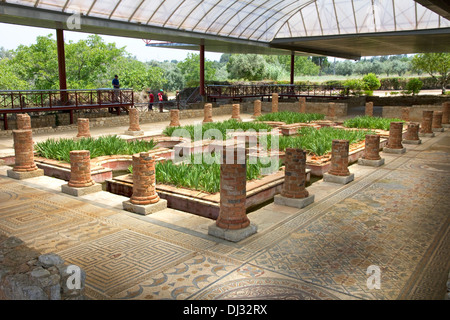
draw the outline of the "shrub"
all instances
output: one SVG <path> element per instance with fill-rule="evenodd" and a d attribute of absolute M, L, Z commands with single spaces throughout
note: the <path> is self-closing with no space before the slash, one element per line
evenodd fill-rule
<path fill-rule="evenodd" d="M 363 77 L 363 81 L 365 85 L 365 90 L 369 90 L 371 91 L 379 89 L 381 85 L 380 81 L 376 76 L 374 73 L 370 73 Z"/>
<path fill-rule="evenodd" d="M 406 86 L 406 89 L 414 95 L 418 94 L 420 91 L 423 85 L 423 82 L 419 79 L 417 78 L 413 78 L 409 80 Z"/>
<path fill-rule="evenodd" d="M 365 89 L 365 85 L 363 81 L 360 79 L 350 79 L 346 81 L 345 80 L 344 84 L 350 90 L 352 95 L 357 95 L 357 96 L 361 95 L 364 89 Z"/>

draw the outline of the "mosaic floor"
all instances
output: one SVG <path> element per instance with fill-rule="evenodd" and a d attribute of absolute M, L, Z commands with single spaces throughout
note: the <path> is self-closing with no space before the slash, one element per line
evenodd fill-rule
<path fill-rule="evenodd" d="M 317 197 L 315 203 L 301 210 L 270 204 L 248 215 L 260 227 L 258 233 L 238 243 L 232 243 L 209 236 L 206 228 L 213 222 L 205 218 L 189 215 L 169 209 L 154 215 L 143 217 L 126 212 L 106 203 L 97 204 L 93 195 L 83 198 L 75 198 L 56 191 L 63 182 L 53 178 L 43 177 L 19 181 L 5 177 L 7 167 L 0 167 L 0 233 L 19 237 L 32 247 L 44 253 L 55 252 L 69 262 L 80 266 L 87 272 L 86 295 L 91 299 L 175 299 L 179 300 L 256 299 L 346 300 L 351 299 L 443 299 L 450 265 L 449 199 L 450 181 L 450 134 L 447 130 L 417 146 L 407 146 L 408 152 L 401 156 L 384 154 L 386 165 L 379 168 L 364 168 L 354 165 L 349 168 L 356 176 L 356 180 L 345 187 L 319 181 L 307 189 Z M 367 271 L 369 266 L 380 267 L 380 290 L 367 284 L 370 276 Z"/>

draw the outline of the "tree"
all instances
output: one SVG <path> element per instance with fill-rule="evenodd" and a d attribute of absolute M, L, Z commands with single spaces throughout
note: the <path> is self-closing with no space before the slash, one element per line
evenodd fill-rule
<path fill-rule="evenodd" d="M 354 63 L 350 61 L 346 60 L 345 61 L 339 62 L 336 63 L 336 74 L 339 75 L 348 76 L 352 75 L 354 68 Z"/>
<path fill-rule="evenodd" d="M 320 57 L 316 56 L 311 58 L 312 62 L 316 64 L 320 68 L 319 71 L 319 76 L 323 75 L 322 74 L 322 71 L 327 68 L 330 64 L 327 57 Z"/>
<path fill-rule="evenodd" d="M 419 54 L 413 57 L 411 61 L 412 68 L 417 71 L 422 71 L 427 73 L 439 83 L 442 90 L 442 94 L 445 94 L 447 85 L 449 81 L 450 77 L 450 53 L 426 53 L 422 54 Z"/>
<path fill-rule="evenodd" d="M 229 76 L 233 79 L 243 79 L 253 81 L 260 80 L 264 79 L 266 72 L 266 66 L 267 64 L 263 56 L 254 54 L 237 54 L 235 55 L 231 55 L 227 64 L 227 69 Z"/>
<path fill-rule="evenodd" d="M 294 76 L 314 76 L 318 75 L 320 71 L 320 67 L 316 65 L 316 64 L 312 62 L 311 58 L 303 56 L 295 56 L 294 61 Z M 291 57 L 288 54 L 283 56 L 278 56 L 279 61 L 284 67 L 286 71 L 290 72 Z"/>
<path fill-rule="evenodd" d="M 186 84 L 188 87 L 197 86 L 199 85 L 200 73 L 200 54 L 195 54 L 189 53 L 186 58 L 186 59 L 178 63 L 177 66 L 185 78 Z M 214 80 L 215 70 L 212 66 L 212 62 L 205 59 L 204 67 L 205 73 L 205 81 Z"/>

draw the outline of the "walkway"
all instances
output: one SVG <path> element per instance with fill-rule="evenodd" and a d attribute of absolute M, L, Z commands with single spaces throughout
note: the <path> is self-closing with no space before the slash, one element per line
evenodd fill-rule
<path fill-rule="evenodd" d="M 89 299 L 367 299 L 443 299 L 450 265 L 450 237 L 448 208 L 450 204 L 450 134 L 448 130 L 431 138 L 423 138 L 423 145 L 406 145 L 407 153 L 403 155 L 382 154 L 387 163 L 379 168 L 352 165 L 349 170 L 355 174 L 355 181 L 345 186 L 319 181 L 307 188 L 317 198 L 313 204 L 302 210 L 271 204 L 249 214 L 250 220 L 258 225 L 258 233 L 238 243 L 232 243 L 207 235 L 207 227 L 214 222 L 208 219 L 169 209 L 147 216 L 140 216 L 121 210 L 121 202 L 126 198 L 104 192 L 77 198 L 61 193 L 60 186 L 64 182 L 54 178 L 42 177 L 19 181 L 8 178 L 5 171 L 10 167 L 0 167 L 0 233 L 17 236 L 30 246 L 44 253 L 55 252 L 68 262 L 81 266 L 87 272 L 86 293 Z M 369 289 L 367 285 L 367 268 L 373 265 L 381 269 L 381 289 Z M 148 124 L 156 131 L 155 124 Z"/>

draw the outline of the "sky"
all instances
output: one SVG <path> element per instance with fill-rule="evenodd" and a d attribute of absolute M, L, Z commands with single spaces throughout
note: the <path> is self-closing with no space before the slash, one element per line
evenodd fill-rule
<path fill-rule="evenodd" d="M 162 61 L 183 60 L 186 58 L 188 53 L 198 53 L 198 51 L 193 51 L 174 49 L 155 48 L 147 47 L 142 39 L 138 39 L 101 35 L 105 42 L 110 43 L 115 42 L 117 47 L 122 47 L 126 46 L 126 51 L 133 55 L 139 60 L 144 62 L 152 60 Z M 35 43 L 37 36 L 45 36 L 51 33 L 56 40 L 56 30 L 52 29 L 40 28 L 16 25 L 12 24 L 0 23 L 0 34 L 2 35 L 0 41 L 0 47 L 10 50 L 15 49 L 20 45 L 29 45 Z M 64 31 L 64 39 L 66 43 L 70 40 L 76 42 L 81 39 L 85 39 L 90 35 L 86 33 L 70 31 Z M 220 60 L 221 53 L 206 52 L 204 57 L 208 60 Z"/>

